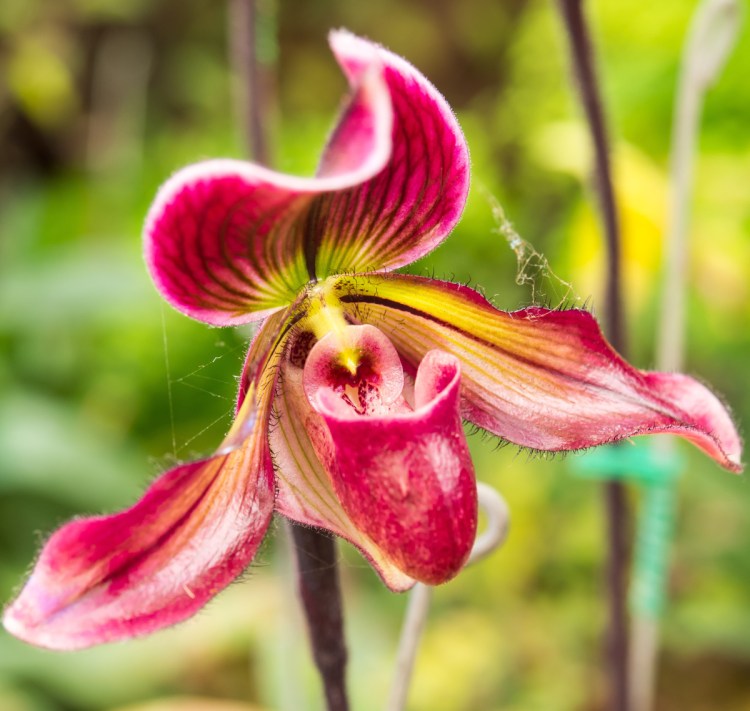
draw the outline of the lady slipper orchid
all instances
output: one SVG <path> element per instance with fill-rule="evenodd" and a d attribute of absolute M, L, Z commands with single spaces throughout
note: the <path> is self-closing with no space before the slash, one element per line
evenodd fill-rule
<path fill-rule="evenodd" d="M 299 523 L 330 531 L 357 546 L 390 589 L 402 592 L 418 580 L 437 585 L 455 576 L 469 556 L 477 525 L 476 483 L 462 424 L 462 418 L 516 445 L 546 451 L 577 450 L 641 434 L 669 432 L 685 436 L 728 470 L 740 471 L 741 443 L 726 409 L 703 385 L 685 375 L 640 372 L 614 353 L 589 312 L 532 307 L 507 314 L 467 287 L 392 271 L 425 255 L 440 243 L 457 223 L 467 195 L 469 162 L 464 136 L 442 95 L 408 63 L 376 45 L 341 31 L 331 34 L 332 49 L 351 86 L 351 95 L 313 178 L 292 178 L 253 164 L 230 160 L 210 160 L 179 171 L 159 191 L 145 225 L 145 258 L 158 290 L 178 311 L 217 327 L 259 322 L 242 374 L 235 423 L 214 456 L 176 467 L 155 480 L 135 506 L 113 515 L 73 520 L 49 537 L 21 594 L 5 611 L 5 628 L 22 639 L 48 648 L 73 649 L 149 633 L 193 615 L 250 564 L 275 511 Z"/>

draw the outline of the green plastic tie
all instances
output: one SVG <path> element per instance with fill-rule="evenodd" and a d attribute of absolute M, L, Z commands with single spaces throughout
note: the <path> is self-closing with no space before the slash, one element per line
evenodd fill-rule
<path fill-rule="evenodd" d="M 661 615 L 665 606 L 667 574 L 674 523 L 676 489 L 672 482 L 644 487 L 637 527 L 634 556 L 634 569 L 629 598 L 631 611 L 637 616 L 655 619 Z"/>
<path fill-rule="evenodd" d="M 673 530 L 677 479 L 684 468 L 684 458 L 674 446 L 664 446 L 650 438 L 631 442 L 613 444 L 589 452 L 571 461 L 573 471 L 582 478 L 599 481 L 628 481 L 639 485 L 642 493 L 635 543 L 633 576 L 630 592 L 630 606 L 633 613 L 641 617 L 658 618 L 665 607 L 667 571 Z"/>
<path fill-rule="evenodd" d="M 675 448 L 658 446 L 651 437 L 637 440 L 607 445 L 587 452 L 570 460 L 572 470 L 582 478 L 600 481 L 629 481 L 648 486 L 674 482 L 682 471 L 685 459 Z"/>

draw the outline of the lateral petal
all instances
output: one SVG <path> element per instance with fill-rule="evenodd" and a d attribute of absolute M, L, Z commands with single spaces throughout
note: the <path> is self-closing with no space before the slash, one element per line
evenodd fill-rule
<path fill-rule="evenodd" d="M 510 313 L 497 310 L 481 295 L 466 287 L 430 279 L 401 275 L 371 275 L 350 281 L 349 293 L 343 296 L 356 320 L 376 324 L 394 343 L 402 356 L 415 367 L 428 349 L 437 348 L 453 354 L 462 362 L 463 415 L 475 424 L 515 444 L 546 451 L 576 450 L 642 434 L 675 433 L 690 440 L 725 468 L 736 472 L 741 470 L 742 443 L 726 407 L 701 383 L 685 375 L 643 372 L 632 367 L 609 346 L 592 314 L 581 310 L 559 311 L 533 307 Z"/>
<path fill-rule="evenodd" d="M 264 383 L 262 368 L 229 433 L 214 457 L 178 466 L 157 478 L 136 505 L 117 514 L 74 520 L 56 531 L 44 545 L 31 575 L 17 599 L 5 610 L 3 622 L 8 631 L 27 642 L 54 649 L 69 650 L 147 634 L 193 615 L 241 573 L 254 556 L 271 520 L 274 498 L 273 470 L 266 438 L 272 383 Z M 267 365 L 274 358 L 278 323 L 273 319 L 260 330 L 251 348 L 255 363 Z"/>

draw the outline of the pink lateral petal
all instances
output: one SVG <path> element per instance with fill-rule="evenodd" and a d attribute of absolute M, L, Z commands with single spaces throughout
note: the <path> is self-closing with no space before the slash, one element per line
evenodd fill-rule
<path fill-rule="evenodd" d="M 158 478 L 134 507 L 114 515 L 73 520 L 54 533 L 44 546 L 29 580 L 16 600 L 6 609 L 3 622 L 9 632 L 32 644 L 53 649 L 70 650 L 151 633 L 191 616 L 238 576 L 251 561 L 269 525 L 274 501 L 273 471 L 265 440 L 265 427 L 257 427 L 244 446 L 229 453 L 177 467 Z"/>
<path fill-rule="evenodd" d="M 267 434 L 271 395 L 275 388 L 275 366 L 283 341 L 281 323 L 286 314 L 274 314 L 261 327 L 249 350 L 247 373 L 252 378 L 235 422 L 215 456 L 179 466 L 158 477 L 135 506 L 116 514 L 73 520 L 54 533 L 43 547 L 32 573 L 17 599 L 6 610 L 2 621 L 9 632 L 30 643 L 54 649 L 69 650 L 150 633 L 193 615 L 249 565 L 269 525 L 274 503 L 274 479 Z"/>
<path fill-rule="evenodd" d="M 416 410 L 385 415 L 359 415 L 352 409 L 338 408 L 338 396 L 326 388 L 318 391 L 314 405 L 325 421 L 332 445 L 332 459 L 324 462 L 341 503 L 355 525 L 375 543 L 397 568 L 410 577 L 429 584 L 443 583 L 455 576 L 466 562 L 475 537 L 477 522 L 477 496 L 473 467 L 462 427 L 459 406 L 460 365 L 452 355 L 433 350 L 425 356 L 419 368 L 415 385 Z"/>
<path fill-rule="evenodd" d="M 605 340 L 592 314 L 579 310 L 558 311 L 533 307 L 510 313 L 497 310 L 478 293 L 460 285 L 404 275 L 373 275 L 356 279 L 356 290 L 343 298 L 351 304 L 353 318 L 376 324 L 395 344 L 400 354 L 416 367 L 426 351 L 436 348 L 454 354 L 462 363 L 463 415 L 475 424 L 515 444 L 545 451 L 576 450 L 643 434 L 674 433 L 690 440 L 726 469 L 741 471 L 742 442 L 726 408 L 704 385 L 687 376 L 642 372 L 625 362 Z"/>

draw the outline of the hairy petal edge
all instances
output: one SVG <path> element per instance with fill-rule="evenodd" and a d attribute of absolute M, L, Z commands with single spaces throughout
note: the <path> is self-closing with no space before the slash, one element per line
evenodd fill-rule
<path fill-rule="evenodd" d="M 629 365 L 609 346 L 593 316 L 582 310 L 557 311 L 535 306 L 511 313 L 498 310 L 474 290 L 459 285 L 408 275 L 370 275 L 356 279 L 342 299 L 348 304 L 352 319 L 375 324 L 389 337 L 401 354 L 415 369 L 426 351 L 436 348 L 454 354 L 462 363 L 462 410 L 465 418 L 490 432 L 520 446 L 549 451 L 575 450 L 607 443 L 640 434 L 673 433 L 690 440 L 727 470 L 741 471 L 742 442 L 726 408 L 703 384 L 685 375 L 642 372 Z"/>
<path fill-rule="evenodd" d="M 262 327 L 251 344 L 246 371 L 253 378 L 231 430 L 214 457 L 178 466 L 157 478 L 133 507 L 115 514 L 73 520 L 55 532 L 44 545 L 30 577 L 18 596 L 5 610 L 3 622 L 8 631 L 27 642 L 52 649 L 71 650 L 150 633 L 183 620 L 199 611 L 206 602 L 236 578 L 253 558 L 268 528 L 274 505 L 274 481 L 267 434 L 269 408 L 276 381 L 266 378 L 280 346 L 279 325 L 285 314 L 274 314 Z"/>

